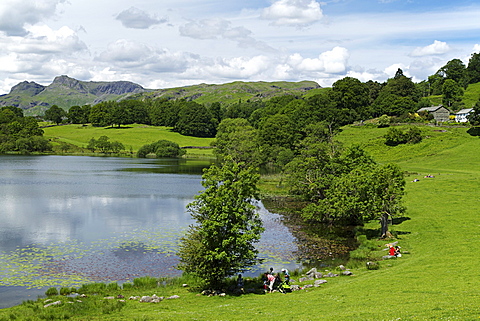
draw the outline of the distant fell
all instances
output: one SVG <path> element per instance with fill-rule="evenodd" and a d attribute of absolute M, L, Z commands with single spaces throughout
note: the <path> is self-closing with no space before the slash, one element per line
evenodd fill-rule
<path fill-rule="evenodd" d="M 23 81 L 12 88 L 9 94 L 0 96 L 0 106 L 14 106 L 24 109 L 25 115 L 42 115 L 46 109 L 50 108 L 52 105 L 56 105 L 66 110 L 75 105 L 96 104 L 103 101 L 124 99 L 131 95 L 148 91 L 141 86 L 132 82 L 126 81 L 104 82 L 82 81 L 63 75 L 55 78 L 51 84 L 47 86 L 43 86 L 34 82 Z"/>
<path fill-rule="evenodd" d="M 125 99 L 138 99 L 142 100 L 153 99 L 183 99 L 204 104 L 216 102 L 227 104 L 249 100 L 260 100 L 288 94 L 301 97 L 321 89 L 317 82 L 311 81 L 289 82 L 285 81 L 273 82 L 243 82 L 239 81 L 223 84 L 204 84 L 164 89 L 146 89 L 139 85 L 128 81 L 103 82 L 81 81 L 64 75 L 56 77 L 50 85 L 44 86 L 33 82 L 25 81 L 13 86 L 9 94 L 0 96 L 0 106 L 13 106 L 22 108 L 25 115 L 43 115 L 45 110 L 55 105 L 67 110 L 71 107 L 77 105 L 81 106 L 87 104 L 94 105 L 103 101 L 113 100 L 118 101 Z"/>
<path fill-rule="evenodd" d="M 316 90 L 321 88 L 316 82 L 312 81 L 288 82 L 289 81 L 267 82 L 260 81 L 258 82 L 247 82 L 238 81 L 224 84 L 201 84 L 181 87 L 152 90 L 135 96 L 141 99 L 184 99 L 190 101 L 194 100 L 199 103 L 207 104 L 215 102 L 219 102 L 225 104 L 235 103 L 239 101 L 268 99 L 277 96 L 289 94 L 301 97 L 311 90 Z"/>

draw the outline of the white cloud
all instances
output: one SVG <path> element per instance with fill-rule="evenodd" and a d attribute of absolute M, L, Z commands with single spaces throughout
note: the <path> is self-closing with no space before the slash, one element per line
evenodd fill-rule
<path fill-rule="evenodd" d="M 277 0 L 269 7 L 264 9 L 262 15 L 263 19 L 272 20 L 274 25 L 288 25 L 299 26 L 308 25 L 318 21 L 323 17 L 323 13 L 319 3 L 314 0 Z"/>
<path fill-rule="evenodd" d="M 134 7 L 132 7 L 123 11 L 117 15 L 116 19 L 120 21 L 122 25 L 128 28 L 139 29 L 147 29 L 154 25 L 166 23 L 169 19 L 160 17 L 153 15 Z"/>
<path fill-rule="evenodd" d="M 348 49 L 341 47 L 334 47 L 331 51 L 327 51 L 320 54 L 318 58 L 302 58 L 299 54 L 295 54 L 289 57 L 290 65 L 296 70 L 302 72 L 320 72 L 329 74 L 333 74 L 344 73 L 346 70 L 349 56 Z"/>
<path fill-rule="evenodd" d="M 396 63 L 389 66 L 384 69 L 384 73 L 390 78 L 394 77 L 398 69 L 402 69 L 403 72 L 406 77 L 407 75 L 407 68 L 404 64 L 398 63 Z"/>
<path fill-rule="evenodd" d="M 422 56 L 437 55 L 445 54 L 451 50 L 450 46 L 445 42 L 440 42 L 442 41 L 435 40 L 433 44 L 423 47 L 419 47 L 415 48 L 411 54 L 411 56 L 418 57 Z"/>
<path fill-rule="evenodd" d="M 27 34 L 27 30 L 25 28 L 25 24 L 33 25 L 47 18 L 54 16 L 58 4 L 65 2 L 67 0 L 2 0 L 0 3 L 0 31 L 4 32 L 9 36 L 23 36 Z"/>
<path fill-rule="evenodd" d="M 230 59 L 217 59 L 214 64 L 206 67 L 205 70 L 210 74 L 216 77 L 228 78 L 237 79 L 247 79 L 257 77 L 262 73 L 269 69 L 270 65 L 269 59 L 265 56 L 255 56 L 251 58 L 243 57 L 238 57 Z"/>
<path fill-rule="evenodd" d="M 88 53 L 87 46 L 80 40 L 75 32 L 66 26 L 56 30 L 44 25 L 26 26 L 27 35 L 24 37 L 0 37 L 0 45 L 4 50 L 0 52 L 0 72 L 17 73 L 22 77 L 35 75 L 43 78 L 56 76 L 61 67 L 64 75 L 67 72 L 78 75 L 78 72 L 73 72 L 71 68 L 62 68 L 67 65 L 72 66 L 81 63 L 77 56 Z M 76 60 L 71 58 L 76 56 Z M 21 80 L 31 80 L 27 78 Z"/>
<path fill-rule="evenodd" d="M 113 43 L 109 44 L 106 50 L 99 54 L 96 60 L 101 62 L 110 64 L 118 68 L 127 69 L 134 68 L 136 73 L 167 72 L 183 72 L 188 66 L 189 55 L 179 52 L 173 53 L 165 49 L 160 49 L 136 42 L 121 39 Z"/>
<path fill-rule="evenodd" d="M 183 36 L 192 38 L 197 39 L 214 39 L 220 37 L 224 32 L 230 28 L 230 22 L 226 20 L 222 19 L 205 19 L 198 21 L 191 21 L 184 25 L 179 28 L 180 34 Z"/>
<path fill-rule="evenodd" d="M 8 50 L 18 53 L 53 54 L 70 54 L 81 51 L 87 50 L 87 46 L 79 38 L 75 31 L 65 26 L 57 30 L 54 30 L 45 25 L 37 25 L 27 27 L 28 35 L 24 37 L 11 37 L 6 40 Z"/>
<path fill-rule="evenodd" d="M 203 40 L 210 39 L 226 39 L 237 42 L 237 46 L 245 48 L 254 48 L 263 51 L 275 52 L 276 50 L 264 42 L 256 40 L 252 35 L 252 32 L 244 27 L 231 27 L 231 22 L 223 19 L 205 19 L 198 21 L 191 21 L 180 27 L 179 30 L 182 36 Z"/>
<path fill-rule="evenodd" d="M 383 72 L 379 72 L 374 70 L 365 71 L 349 70 L 346 75 L 346 76 L 355 78 L 363 82 L 366 82 L 370 80 L 374 80 L 373 81 L 385 78 L 385 74 Z"/>
<path fill-rule="evenodd" d="M 476 52 L 480 52 L 480 44 L 475 44 L 473 48 L 473 51 Z"/>

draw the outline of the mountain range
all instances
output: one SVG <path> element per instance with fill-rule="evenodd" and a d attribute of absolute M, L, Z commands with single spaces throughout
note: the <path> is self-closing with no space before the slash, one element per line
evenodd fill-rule
<path fill-rule="evenodd" d="M 127 81 L 102 82 L 82 81 L 63 75 L 55 78 L 50 85 L 44 86 L 34 82 L 24 81 L 14 86 L 8 94 L 0 95 L 0 106 L 14 106 L 23 109 L 25 115 L 43 115 L 45 110 L 55 105 L 67 110 L 72 106 L 89 104 L 94 105 L 102 101 L 130 99 L 179 99 L 194 100 L 200 103 L 209 103 L 213 102 L 230 103 L 241 100 L 256 99 L 262 99 L 287 94 L 302 96 L 312 90 L 316 91 L 321 88 L 315 81 L 288 82 L 235 82 L 217 85 L 204 84 L 164 89 L 145 89 L 141 85 Z"/>

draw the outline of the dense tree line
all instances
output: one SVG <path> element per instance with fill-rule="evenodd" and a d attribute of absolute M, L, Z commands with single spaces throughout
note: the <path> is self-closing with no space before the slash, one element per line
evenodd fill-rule
<path fill-rule="evenodd" d="M 99 103 L 93 106 L 88 105 L 82 106 L 72 106 L 67 112 L 55 105 L 45 111 L 44 118 L 57 124 L 64 122 L 75 124 L 83 124 L 90 123 L 94 126 L 102 127 L 111 126 L 120 126 L 137 123 L 158 126 L 163 126 L 172 127 L 174 131 L 178 132 L 183 135 L 199 137 L 214 137 L 219 122 L 220 104 L 215 102 L 208 108 L 204 105 L 183 100 L 149 100 L 145 101 L 135 100 L 124 100 L 119 102 L 113 101 L 108 101 Z"/>
<path fill-rule="evenodd" d="M 25 117 L 23 114 L 23 110 L 17 107 L 7 106 L 0 108 L 0 153 L 4 153 L 10 151 L 25 153 L 36 152 L 43 152 L 51 150 L 52 147 L 48 140 L 43 137 L 43 130 L 39 128 L 36 118 L 30 117 Z"/>

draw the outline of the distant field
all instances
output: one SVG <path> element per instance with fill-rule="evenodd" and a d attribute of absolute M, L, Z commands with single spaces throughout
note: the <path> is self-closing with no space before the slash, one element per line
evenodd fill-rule
<path fill-rule="evenodd" d="M 122 143 L 127 151 L 131 149 L 135 152 L 143 145 L 152 143 L 161 140 L 167 140 L 175 142 L 181 147 L 191 146 L 202 147 L 209 146 L 214 138 L 201 138 L 184 136 L 170 130 L 170 128 L 134 124 L 120 127 L 99 127 L 76 125 L 57 126 L 44 128 L 44 137 L 68 143 L 80 147 L 85 147 L 91 138 L 97 139 L 101 136 L 108 136 L 110 141 L 118 141 Z M 187 149 L 187 157 L 189 154 L 200 155 L 212 155 L 212 149 Z"/>

